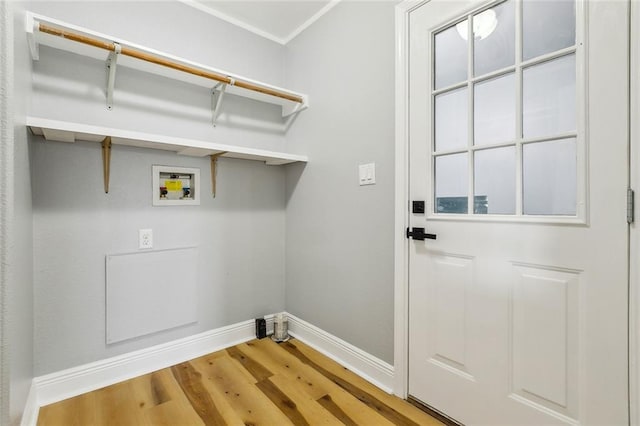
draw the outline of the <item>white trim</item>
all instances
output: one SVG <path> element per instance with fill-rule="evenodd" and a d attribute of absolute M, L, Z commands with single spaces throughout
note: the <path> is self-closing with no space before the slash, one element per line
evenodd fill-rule
<path fill-rule="evenodd" d="M 163 344 L 38 377 L 33 380 L 23 416 L 21 426 L 36 426 L 40 407 L 57 402 L 177 364 L 254 339 L 255 335 L 255 323 L 252 319 Z M 291 314 L 284 313 L 288 319 L 290 334 L 319 352 L 329 357 L 383 390 L 390 393 L 394 380 L 394 367 L 370 354 L 327 332 Z M 267 321 L 267 334 L 273 333 L 274 314 L 263 316 Z"/>
<path fill-rule="evenodd" d="M 35 378 L 33 382 L 37 395 L 37 406 L 43 406 L 107 386 L 181 363 L 255 338 L 255 320 L 248 320 L 163 344 L 64 370 Z"/>
<path fill-rule="evenodd" d="M 22 426 L 36 426 L 38 418 L 39 412 L 39 408 L 37 390 L 36 386 L 33 381 L 30 388 L 25 406 L 20 424 Z"/>
<path fill-rule="evenodd" d="M 355 373 L 388 393 L 392 393 L 394 378 L 394 367 L 382 360 L 319 328 L 293 315 L 286 313 L 289 327 L 289 334 L 323 354 L 339 363 Z"/>
<path fill-rule="evenodd" d="M 395 6 L 395 30 L 396 34 L 395 71 L 395 200 L 394 275 L 394 372 L 393 393 L 405 400 L 408 395 L 408 284 L 407 280 L 408 264 L 408 247 L 404 232 L 408 224 L 408 83 L 408 33 L 409 27 L 408 20 L 410 11 L 423 3 L 413 0 L 406 0 Z"/>
<path fill-rule="evenodd" d="M 323 16 L 339 3 L 343 0 L 332 0 L 326 5 L 307 20 L 287 35 L 283 37 L 278 36 L 267 31 L 260 29 L 241 20 L 230 16 L 195 0 L 177 0 L 182 3 L 234 25 L 267 39 L 282 45 L 286 45 L 292 40 Z"/>
<path fill-rule="evenodd" d="M 640 290 L 640 268 L 636 260 L 640 255 L 640 237 L 639 224 L 635 222 L 630 225 L 629 280 L 629 405 L 630 410 L 629 417 L 631 426 L 640 424 Z M 630 8 L 630 105 L 630 185 L 637 193 L 640 189 L 640 163 L 638 138 L 640 134 L 640 123 L 634 118 L 640 116 L 640 87 L 637 78 L 631 78 L 640 72 L 640 54 L 638 54 L 640 47 L 640 6 L 632 0 Z M 638 208 L 638 200 L 636 200 L 636 211 Z M 637 212 L 634 219 L 638 220 Z"/>
<path fill-rule="evenodd" d="M 245 30 L 282 45 L 286 45 L 285 39 L 258 28 L 240 20 L 232 17 L 219 11 L 205 5 L 195 0 L 177 0 L 184 4 L 192 7 L 200 11 L 220 19 Z"/>
<path fill-rule="evenodd" d="M 336 5 L 343 0 L 331 0 L 331 1 L 301 25 L 293 31 L 287 36 L 283 40 L 283 44 L 286 45 L 301 33 L 336 6 Z"/>

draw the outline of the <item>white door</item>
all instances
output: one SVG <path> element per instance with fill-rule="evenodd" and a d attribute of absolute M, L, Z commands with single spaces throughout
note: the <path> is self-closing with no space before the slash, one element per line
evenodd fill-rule
<path fill-rule="evenodd" d="M 628 1 L 476 1 L 430 0 L 409 13 L 409 199 L 426 202 L 425 213 L 410 213 L 410 225 L 436 235 L 438 239 L 413 239 L 409 241 L 409 395 L 464 424 L 566 424 L 619 425 L 628 424 L 628 306 L 626 192 L 628 181 Z"/>

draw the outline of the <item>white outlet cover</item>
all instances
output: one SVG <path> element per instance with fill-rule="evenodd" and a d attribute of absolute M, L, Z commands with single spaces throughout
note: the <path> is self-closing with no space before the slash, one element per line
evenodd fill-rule
<path fill-rule="evenodd" d="M 153 248 L 153 233 L 152 229 L 139 229 L 139 249 L 149 249 Z"/>

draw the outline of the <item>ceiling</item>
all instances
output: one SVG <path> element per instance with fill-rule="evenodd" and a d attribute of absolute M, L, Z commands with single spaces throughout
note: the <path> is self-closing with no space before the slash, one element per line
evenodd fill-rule
<path fill-rule="evenodd" d="M 286 44 L 301 32 L 336 5 L 341 0 L 195 0 L 180 0 L 185 3 L 202 11 L 210 14 L 262 36 L 282 44 Z"/>

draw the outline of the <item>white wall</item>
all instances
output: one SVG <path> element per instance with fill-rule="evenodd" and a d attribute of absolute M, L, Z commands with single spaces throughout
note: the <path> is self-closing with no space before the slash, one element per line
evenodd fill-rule
<path fill-rule="evenodd" d="M 29 88 L 30 62 L 27 58 L 25 37 L 13 37 L 23 19 L 22 5 L 3 2 L 0 6 L 1 47 L 0 112 L 1 127 L 0 160 L 0 341 L 0 424 L 19 424 L 33 377 L 33 290 L 32 267 L 31 201 L 27 136 L 24 123 Z"/>
<path fill-rule="evenodd" d="M 46 142 L 38 138 L 31 144 L 32 156 L 35 327 L 34 364 L 37 376 L 187 336 L 284 309 L 285 251 L 285 169 L 256 162 L 224 159 L 219 160 L 217 199 L 210 196 L 209 159 L 178 156 L 172 153 L 115 146 L 112 151 L 110 193 L 105 195 L 102 188 L 102 162 L 99 144 Z M 29 113 L 36 116 L 269 149 L 284 149 L 284 133 L 277 129 L 282 114 L 277 107 L 227 95 L 221 122 L 215 129 L 210 122 L 210 96 L 208 90 L 118 67 L 113 111 L 106 111 L 104 92 L 105 63 L 42 47 L 39 61 L 34 63 L 33 88 Z M 282 85 L 285 48 L 177 2 L 43 2 L 30 5 L 32 11 L 182 57 L 276 85 Z M 111 345 L 105 344 L 105 254 L 137 251 L 139 228 L 153 228 L 155 249 L 199 246 L 198 323 Z M 151 207 L 151 166 L 155 164 L 200 167 L 202 180 L 202 205 L 191 207 Z"/>
<path fill-rule="evenodd" d="M 287 273 L 286 306 L 288 311 L 388 362 L 393 363 L 393 265 L 394 187 L 394 2 L 342 2 L 288 45 L 287 84 L 292 89 L 309 93 L 312 107 L 300 115 L 287 135 L 287 150 L 308 154 L 310 161 L 305 167 L 293 165 L 287 168 Z M 375 162 L 377 185 L 358 187 L 358 164 Z"/>
<path fill-rule="evenodd" d="M 6 2 L 0 2 L 0 158 L 0 424 L 4 425 L 9 422 L 10 393 L 8 339 L 9 329 L 8 325 L 7 298 L 7 290 L 9 285 L 8 272 L 8 242 L 7 235 L 10 228 L 9 215 L 11 203 L 9 185 L 12 174 L 13 153 L 11 148 L 13 139 L 12 118 L 9 106 L 11 102 L 10 97 L 10 89 L 13 84 L 13 72 L 11 59 L 13 37 L 12 28 L 11 5 Z"/>

